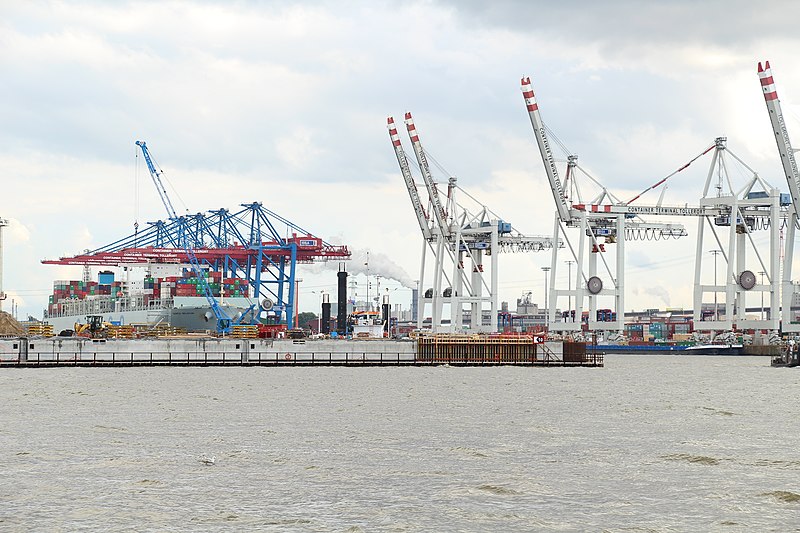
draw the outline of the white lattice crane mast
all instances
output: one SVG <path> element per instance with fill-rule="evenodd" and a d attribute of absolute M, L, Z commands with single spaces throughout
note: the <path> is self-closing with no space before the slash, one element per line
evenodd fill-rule
<path fill-rule="evenodd" d="M 411 113 L 407 112 L 405 115 L 405 122 L 415 155 L 417 159 L 429 196 L 432 205 L 432 209 L 437 225 L 440 229 L 441 235 L 449 239 L 451 235 L 451 230 L 447 215 L 438 193 L 437 187 L 432 177 L 426 156 L 418 136 Z"/>
<path fill-rule="evenodd" d="M 436 184 L 432 177 L 427 159 L 419 138 L 411 113 L 407 112 L 404 117 L 407 130 L 428 195 L 431 209 L 433 213 L 436 225 L 434 238 L 435 242 L 433 249 L 434 263 L 433 288 L 430 299 L 431 309 L 431 322 L 434 332 L 441 322 L 445 297 L 442 288 L 442 281 L 445 276 L 445 263 L 449 261 L 457 265 L 453 255 L 455 253 L 449 245 L 453 237 L 451 228 L 446 211 L 441 201 Z M 422 326 L 424 310 L 424 301 L 429 299 L 424 295 L 423 305 L 418 306 L 418 328 Z M 420 272 L 420 283 L 424 279 L 425 257 L 423 256 Z M 452 302 L 452 288 L 448 300 Z"/>
<path fill-rule="evenodd" d="M 415 183 L 409 167 L 408 161 L 402 146 L 393 117 L 388 117 L 387 122 L 389 133 L 407 190 L 424 239 L 430 242 L 433 238 L 427 214 L 426 214 Z"/>
<path fill-rule="evenodd" d="M 795 209 L 795 213 L 800 213 L 800 174 L 788 134 L 777 93 L 769 61 L 766 61 L 763 67 L 759 61 L 758 66 L 758 73 L 779 153 L 781 157 L 781 162 Z"/>
<path fill-rule="evenodd" d="M 778 97 L 769 61 L 764 64 L 758 63 L 758 73 L 776 143 L 781 159 L 781 163 L 790 193 L 794 212 L 791 221 L 787 226 L 787 233 L 784 250 L 783 265 L 783 273 L 781 287 L 781 314 L 783 331 L 800 331 L 798 324 L 794 324 L 791 309 L 794 292 L 794 285 L 792 279 L 793 250 L 796 232 L 796 226 L 800 209 L 800 174 L 788 133 Z"/>
<path fill-rule="evenodd" d="M 569 205 L 567 203 L 565 193 L 559 177 L 555 161 L 545 132 L 545 128 L 539 112 L 529 77 L 521 79 L 521 87 L 530 118 L 531 122 L 544 164 L 559 217 L 562 222 L 569 222 L 572 218 Z"/>

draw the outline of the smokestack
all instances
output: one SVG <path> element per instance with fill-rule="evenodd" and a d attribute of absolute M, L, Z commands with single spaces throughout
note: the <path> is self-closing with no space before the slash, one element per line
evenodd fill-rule
<path fill-rule="evenodd" d="M 382 316 L 384 336 L 388 336 L 390 329 L 390 318 L 391 314 L 390 312 L 389 295 L 383 295 Z"/>
<path fill-rule="evenodd" d="M 329 294 L 325 293 L 322 296 L 323 299 L 321 313 L 321 324 L 320 333 L 325 334 L 330 334 L 330 328 L 331 306 L 329 300 Z"/>
<path fill-rule="evenodd" d="M 339 263 L 339 270 L 337 274 L 338 284 L 337 309 L 337 333 L 341 336 L 346 336 L 347 332 L 347 274 L 344 263 Z"/>

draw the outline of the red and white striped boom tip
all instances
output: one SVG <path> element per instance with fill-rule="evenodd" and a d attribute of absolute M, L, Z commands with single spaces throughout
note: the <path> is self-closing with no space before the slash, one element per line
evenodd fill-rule
<path fill-rule="evenodd" d="M 765 99 L 768 101 L 775 100 L 778 98 L 773 78 L 769 61 L 766 61 L 763 67 L 760 61 L 758 64 L 758 73 Z"/>
<path fill-rule="evenodd" d="M 391 140 L 394 146 L 400 146 L 401 143 L 399 137 L 394 121 L 393 117 L 387 117 L 387 127 L 388 127 Z"/>
<path fill-rule="evenodd" d="M 405 112 L 405 121 L 410 138 L 412 143 L 415 143 L 419 141 L 419 137 L 418 137 L 412 116 L 411 112 Z"/>
<path fill-rule="evenodd" d="M 538 110 L 538 104 L 536 103 L 534 94 L 529 77 L 523 77 L 521 80 L 521 87 L 528 111 L 530 112 Z"/>

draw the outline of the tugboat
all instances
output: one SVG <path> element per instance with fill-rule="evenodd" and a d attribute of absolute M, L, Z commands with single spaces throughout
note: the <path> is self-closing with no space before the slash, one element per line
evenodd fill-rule
<path fill-rule="evenodd" d="M 792 340 L 783 347 L 780 355 L 774 357 L 771 362 L 771 367 L 795 367 L 800 366 L 800 354 L 798 350 L 800 347 Z"/>

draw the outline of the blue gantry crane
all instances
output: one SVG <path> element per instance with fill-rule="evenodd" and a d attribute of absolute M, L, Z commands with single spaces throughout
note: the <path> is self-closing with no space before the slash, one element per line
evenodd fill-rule
<path fill-rule="evenodd" d="M 52 260 L 43 260 L 43 264 L 109 266 L 156 263 L 191 264 L 194 270 L 206 268 L 222 273 L 223 278 L 246 278 L 252 292 L 250 306 L 240 315 L 230 317 L 207 289 L 203 288 L 211 308 L 220 312 L 219 318 L 231 320 L 227 327 L 235 323 L 258 324 L 264 317 L 277 323 L 285 322 L 289 328 L 294 320 L 297 264 L 333 260 L 345 260 L 351 256 L 347 246 L 330 244 L 257 202 L 240 204 L 241 209 L 233 212 L 223 208 L 194 214 L 177 215 L 161 180 L 162 171 L 158 168 L 144 142 L 140 141 L 136 144 L 141 147 L 151 175 L 169 216 L 167 220 L 151 222 L 142 230 L 84 254 Z"/>
<path fill-rule="evenodd" d="M 217 333 L 229 333 L 233 325 L 240 323 L 244 316 L 232 318 L 228 316 L 214 296 L 194 251 L 192 240 L 184 232 L 180 234 L 180 242 L 177 243 L 179 247 L 183 248 L 204 295 L 216 319 L 216 327 Z M 136 141 L 136 145 L 140 147 L 149 171 L 170 220 L 175 222 L 180 218 L 176 212 L 161 179 L 162 171 L 156 168 L 145 141 Z"/>

